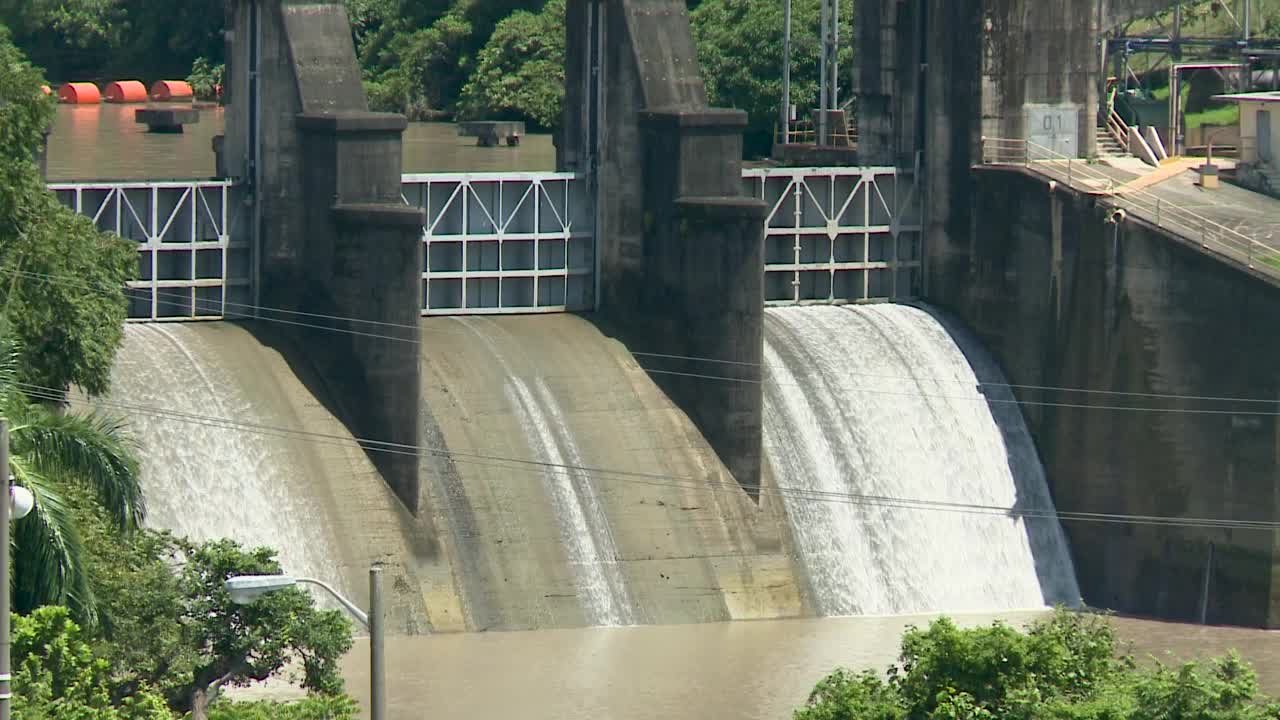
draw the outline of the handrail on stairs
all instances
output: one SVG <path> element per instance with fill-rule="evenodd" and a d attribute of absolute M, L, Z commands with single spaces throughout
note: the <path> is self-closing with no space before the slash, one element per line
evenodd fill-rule
<path fill-rule="evenodd" d="M 1202 249 L 1213 251 L 1244 263 L 1249 268 L 1280 279 L 1280 251 L 1167 199 L 1141 189 L 1130 189 L 1082 159 L 1069 157 L 1029 140 L 982 137 L 982 161 L 984 165 L 1019 167 L 1056 181 L 1064 181 L 1075 189 L 1100 194 L 1116 207 L 1138 215 L 1157 227 L 1174 230 L 1188 239 L 1199 239 Z"/>

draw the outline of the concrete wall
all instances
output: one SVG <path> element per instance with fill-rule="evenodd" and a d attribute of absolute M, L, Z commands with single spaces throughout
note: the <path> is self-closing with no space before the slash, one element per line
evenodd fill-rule
<path fill-rule="evenodd" d="M 1098 41 L 1106 31 L 1126 20 L 1150 14 L 1173 4 L 1166 0 L 870 0 L 858 6 L 858 44 L 859 152 L 864 162 L 910 168 L 920 164 L 926 181 L 928 278 L 926 289 L 955 276 L 963 259 L 972 223 L 969 168 L 981 160 L 981 137 L 1027 138 L 1027 110 L 1048 106 L 1074 106 L 1077 153 L 1084 157 L 1094 153 L 1097 100 L 1102 76 L 1102 57 Z"/>
<path fill-rule="evenodd" d="M 1280 322 L 1280 289 L 1130 220 L 1118 227 L 1104 223 L 1104 213 L 1092 200 L 1059 192 L 1053 195 L 1043 182 L 1012 171 L 977 171 L 974 178 L 975 224 L 965 258 L 929 298 L 973 326 L 1002 364 L 1011 383 L 1031 386 L 1091 389 L 1122 393 L 1280 399 L 1280 337 L 1268 330 Z M 1276 521 L 1280 449 L 1274 406 L 1022 389 L 1017 393 L 1038 444 L 1059 511 Z M 1207 566 L 1209 570 L 1208 622 L 1280 626 L 1280 600 L 1272 585 L 1275 532 L 1161 527 L 1128 524 L 1066 523 L 1082 591 L 1088 603 L 1121 611 L 1198 621 Z M 1052 406 L 1056 404 L 1209 410 L 1213 413 L 1130 411 Z"/>
<path fill-rule="evenodd" d="M 733 363 L 760 363 L 762 330 L 763 203 L 742 197 L 741 158 L 745 114 L 708 108 L 685 3 L 680 0 L 573 0 L 568 4 L 565 127 L 557 145 L 560 167 L 591 173 L 597 205 L 598 300 L 605 319 L 637 351 L 730 361 L 716 365 L 663 361 L 654 378 L 697 425 L 742 486 L 755 493 L 760 483 L 762 400 L 759 385 L 695 379 L 691 375 L 723 375 L 726 368 L 758 377 L 759 368 Z"/>
<path fill-rule="evenodd" d="M 293 328 L 300 345 L 313 349 L 309 358 L 330 390 L 343 419 L 356 437 L 372 441 L 364 445 L 387 481 L 410 510 L 416 512 L 419 493 L 415 447 L 418 440 L 418 326 L 421 303 L 421 212 L 404 207 L 400 197 L 402 116 L 369 113 L 344 5 L 337 2 L 294 3 L 287 0 L 238 0 L 229 8 L 228 61 L 232 102 L 228 110 L 220 166 L 252 187 L 257 317 L 274 320 Z M 260 71 L 256 88 L 249 82 L 256 49 Z"/>

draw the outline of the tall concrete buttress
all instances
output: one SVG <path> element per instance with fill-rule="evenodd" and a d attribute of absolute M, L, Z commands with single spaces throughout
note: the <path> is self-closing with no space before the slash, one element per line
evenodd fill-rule
<path fill-rule="evenodd" d="M 589 174 L 596 199 L 598 304 L 608 323 L 637 351 L 672 356 L 645 360 L 656 381 L 693 420 L 742 486 L 754 494 L 760 485 L 763 399 L 759 382 L 763 332 L 763 203 L 742 195 L 741 165 L 744 112 L 709 108 L 684 0 L 569 0 L 566 19 L 567 47 L 565 116 L 557 152 L 559 168 Z M 718 381 L 691 375 L 727 377 Z"/>
<path fill-rule="evenodd" d="M 401 501 L 415 513 L 418 507 L 418 465 L 412 449 L 418 442 L 419 355 L 422 253 L 422 215 L 401 202 L 401 136 L 406 124 L 404 116 L 369 112 L 345 7 L 339 2 L 298 2 L 294 0 L 227 0 L 228 81 L 232 100 L 226 113 L 226 135 L 220 147 L 219 167 L 250 187 L 256 308 L 244 315 L 292 327 L 350 427 Z"/>
<path fill-rule="evenodd" d="M 970 167 L 982 161 L 982 138 L 1025 139 L 1049 134 L 1071 140 L 1060 149 L 1086 158 L 1095 152 L 1098 99 L 1104 82 L 1100 38 L 1123 22 L 1168 8 L 1174 0 L 867 0 L 858 4 L 857 83 L 860 158 L 867 164 L 921 169 L 926 195 L 926 286 L 929 296 L 955 293 L 969 269 L 969 238 L 974 221 Z"/>

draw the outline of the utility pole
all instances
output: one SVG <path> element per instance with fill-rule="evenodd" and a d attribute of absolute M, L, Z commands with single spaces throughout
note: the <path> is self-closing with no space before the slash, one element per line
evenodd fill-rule
<path fill-rule="evenodd" d="M 829 55 L 828 65 L 829 71 L 829 110 L 839 110 L 838 89 L 839 70 L 838 65 L 839 35 L 839 0 L 830 0 L 831 12 L 831 24 L 829 40 L 826 45 L 826 51 Z"/>
<path fill-rule="evenodd" d="M 9 472 L 9 431 L 7 419 L 0 418 L 0 469 L 3 473 L 5 493 L 0 500 L 0 541 L 4 545 L 0 555 L 0 720 L 10 720 L 12 712 L 11 652 L 10 541 L 10 511 L 12 492 L 9 488 L 11 484 Z"/>
<path fill-rule="evenodd" d="M 369 578 L 370 605 L 367 624 L 370 635 L 371 673 L 371 717 L 375 720 L 386 720 L 385 667 L 385 623 L 381 579 L 382 568 L 375 566 L 370 569 Z"/>
<path fill-rule="evenodd" d="M 781 113 L 782 143 L 787 144 L 790 140 L 789 132 L 791 117 L 791 47 L 792 25 L 792 0 L 783 0 L 784 8 L 783 66 L 782 73 L 783 92 Z"/>
<path fill-rule="evenodd" d="M 820 94 L 819 101 L 816 144 L 820 146 L 826 145 L 828 140 L 827 113 L 829 92 L 828 57 L 827 46 L 830 29 L 829 24 L 829 7 L 833 0 L 822 0 L 821 6 L 820 49 Z"/>

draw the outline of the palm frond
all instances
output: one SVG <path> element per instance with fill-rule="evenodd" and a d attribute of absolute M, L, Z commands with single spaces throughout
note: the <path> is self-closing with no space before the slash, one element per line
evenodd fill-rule
<path fill-rule="evenodd" d="M 122 530 L 131 530 L 140 526 L 145 518 L 145 502 L 140 482 L 140 471 L 120 420 L 99 414 L 78 414 L 56 415 L 38 406 L 16 419 L 11 431 L 11 455 L 22 457 L 32 470 L 55 481 L 80 483 L 94 494 L 115 525 Z"/>
<path fill-rule="evenodd" d="M 97 610 L 85 563 L 88 555 L 76 525 L 76 519 L 70 506 L 49 480 L 22 458 L 11 455 L 10 464 L 15 483 L 31 491 L 35 499 L 34 512 L 13 524 L 13 594 L 16 611 L 25 612 L 44 605 L 61 604 L 69 607 L 78 622 L 93 627 L 97 622 Z"/>

